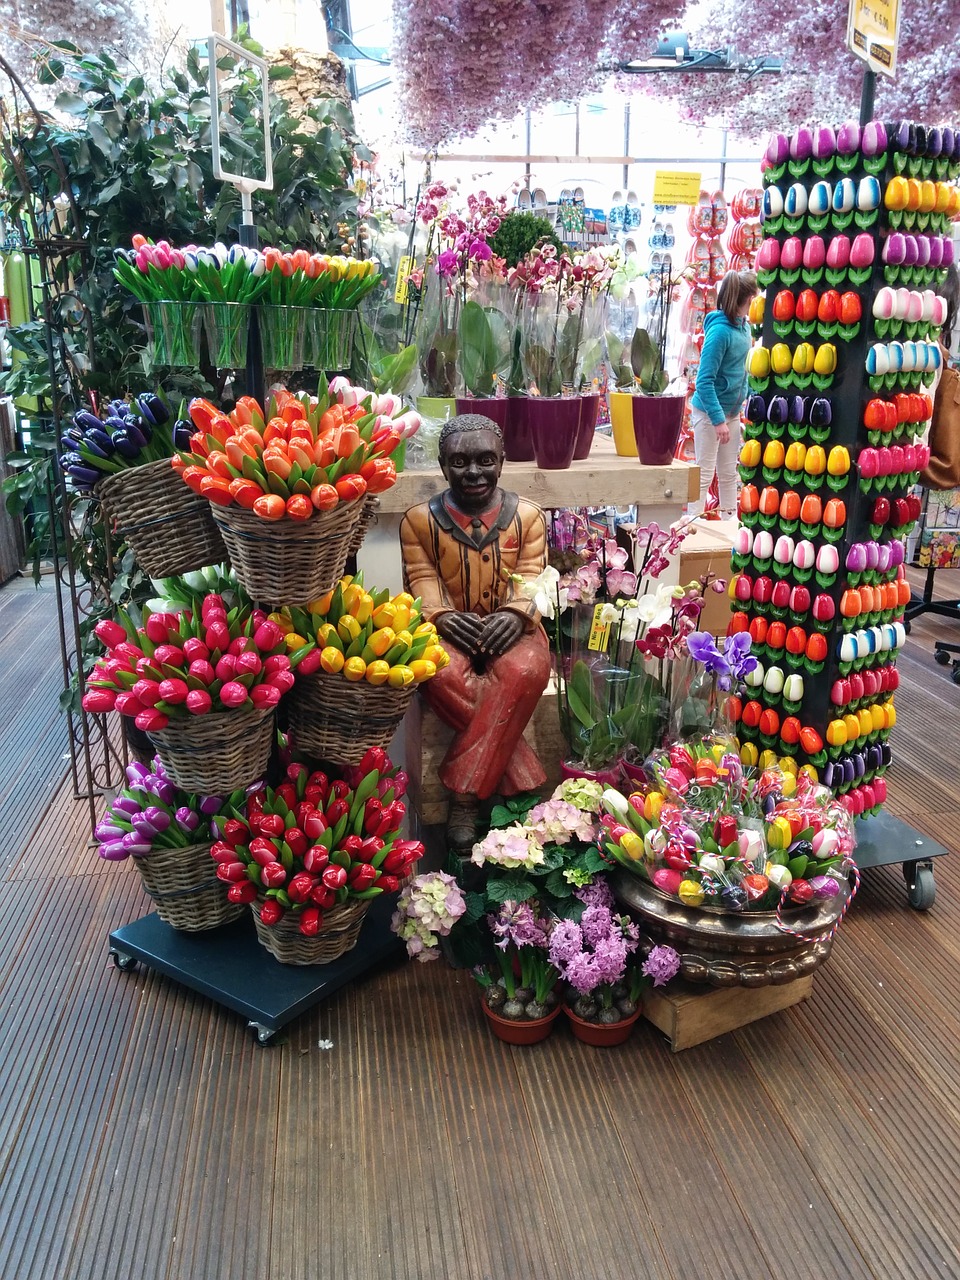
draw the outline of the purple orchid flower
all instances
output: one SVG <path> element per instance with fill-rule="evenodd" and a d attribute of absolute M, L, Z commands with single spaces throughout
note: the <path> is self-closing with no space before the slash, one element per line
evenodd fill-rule
<path fill-rule="evenodd" d="M 457 272 L 459 262 L 457 253 L 451 249 L 441 251 L 437 258 L 435 268 L 438 275 L 447 278 L 454 276 Z"/>

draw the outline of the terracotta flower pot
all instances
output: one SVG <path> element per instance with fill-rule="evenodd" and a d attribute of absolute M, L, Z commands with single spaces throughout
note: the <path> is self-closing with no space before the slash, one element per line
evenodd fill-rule
<path fill-rule="evenodd" d="M 632 398 L 633 425 L 639 459 L 642 464 L 662 466 L 669 465 L 674 457 L 682 425 L 686 400 L 684 396 L 636 396 Z"/>
<path fill-rule="evenodd" d="M 598 415 L 600 399 L 599 393 L 580 396 L 580 417 L 577 441 L 574 452 L 574 460 L 585 460 L 589 456 L 594 436 Z"/>
<path fill-rule="evenodd" d="M 564 1012 L 569 1020 L 574 1036 L 584 1043 L 598 1047 L 610 1047 L 624 1043 L 631 1035 L 634 1027 L 641 1016 L 642 1011 L 639 1007 L 634 1014 L 622 1018 L 619 1022 L 610 1024 L 587 1021 L 578 1017 L 569 1006 L 564 1006 Z"/>
<path fill-rule="evenodd" d="M 536 464 L 541 469 L 560 470 L 569 468 L 572 462 L 579 434 L 580 418 L 580 397 L 530 397 L 527 403 L 527 414 L 531 429 Z"/>
<path fill-rule="evenodd" d="M 503 1018 L 489 1008 L 485 1000 L 481 1000 L 481 1006 L 495 1036 L 506 1043 L 516 1045 L 530 1045 L 544 1040 L 551 1032 L 562 1008 L 558 1003 L 545 1018 L 530 1020 L 517 1020 Z"/>

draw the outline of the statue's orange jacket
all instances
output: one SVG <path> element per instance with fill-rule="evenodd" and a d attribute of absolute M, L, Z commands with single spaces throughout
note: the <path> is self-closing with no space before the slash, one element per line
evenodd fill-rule
<path fill-rule="evenodd" d="M 547 553 L 546 521 L 542 509 L 515 494 L 501 490 L 503 502 L 498 516 L 489 529 L 480 528 L 475 537 L 454 522 L 440 495 L 407 511 L 400 526 L 405 589 L 422 600 L 423 617 L 430 622 L 446 611 L 472 612 L 482 616 L 508 608 L 526 618 L 529 631 L 539 625 L 540 616 L 533 600 L 521 595 L 515 577 L 530 581 L 546 567 Z"/>

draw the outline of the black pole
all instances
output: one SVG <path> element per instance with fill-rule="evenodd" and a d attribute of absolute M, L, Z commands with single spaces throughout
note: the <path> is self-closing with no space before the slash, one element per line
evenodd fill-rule
<path fill-rule="evenodd" d="M 860 127 L 864 126 L 873 119 L 875 98 L 876 80 L 876 73 L 871 68 L 867 67 L 864 72 L 861 94 L 860 113 Z"/>

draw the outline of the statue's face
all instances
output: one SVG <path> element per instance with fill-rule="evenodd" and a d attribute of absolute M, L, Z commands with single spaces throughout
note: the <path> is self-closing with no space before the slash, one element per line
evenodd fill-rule
<path fill-rule="evenodd" d="M 458 508 L 467 512 L 481 512 L 489 505 L 497 487 L 503 464 L 502 443 L 493 431 L 480 430 L 454 433 L 446 442 L 440 464 Z"/>

